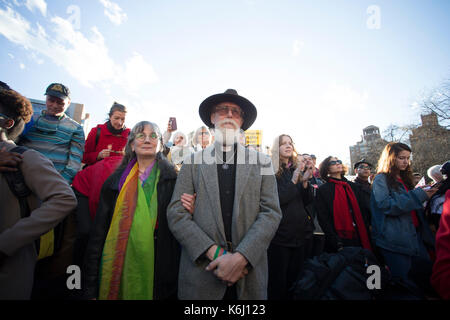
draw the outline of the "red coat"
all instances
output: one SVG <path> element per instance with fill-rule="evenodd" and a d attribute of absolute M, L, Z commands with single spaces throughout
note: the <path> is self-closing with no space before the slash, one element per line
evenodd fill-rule
<path fill-rule="evenodd" d="M 121 162 L 122 158 L 121 156 L 110 156 L 78 172 L 73 181 L 72 186 L 79 192 L 89 198 L 89 208 L 91 219 L 94 220 L 97 210 L 100 198 L 101 189 L 107 178 L 111 175 Z"/>
<path fill-rule="evenodd" d="M 450 190 L 447 190 L 445 196 L 445 200 L 438 230 L 436 236 L 436 260 L 433 269 L 431 280 L 431 282 L 434 288 L 443 299 L 450 300 Z"/>
<path fill-rule="evenodd" d="M 89 134 L 85 143 L 85 148 L 82 162 L 86 164 L 91 165 L 98 161 L 97 158 L 98 154 L 104 149 L 108 149 L 108 145 L 112 145 L 112 151 L 122 151 L 126 145 L 130 129 L 124 129 L 120 135 L 113 135 L 108 129 L 106 123 L 92 128 Z M 100 134 L 97 145 L 96 144 L 97 127 L 100 127 Z M 120 155 L 117 153 L 111 152 L 111 156 L 115 156 Z"/>

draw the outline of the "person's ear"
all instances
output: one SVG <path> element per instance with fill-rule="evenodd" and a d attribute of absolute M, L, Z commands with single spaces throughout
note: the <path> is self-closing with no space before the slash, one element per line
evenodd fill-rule
<path fill-rule="evenodd" d="M 9 130 L 10 129 L 14 126 L 15 122 L 13 119 L 7 119 L 5 122 L 5 129 Z"/>
<path fill-rule="evenodd" d="M 213 111 L 210 115 L 210 120 L 213 125 L 215 125 L 215 114 Z"/>

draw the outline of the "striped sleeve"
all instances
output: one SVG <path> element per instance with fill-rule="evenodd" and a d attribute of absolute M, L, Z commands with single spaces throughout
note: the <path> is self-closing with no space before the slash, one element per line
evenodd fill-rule
<path fill-rule="evenodd" d="M 78 125 L 76 129 L 73 133 L 70 143 L 69 149 L 68 160 L 67 164 L 61 172 L 61 174 L 66 180 L 71 185 L 72 181 L 76 174 L 81 168 L 81 163 L 83 155 L 84 146 L 85 140 L 84 132 L 82 127 Z"/>

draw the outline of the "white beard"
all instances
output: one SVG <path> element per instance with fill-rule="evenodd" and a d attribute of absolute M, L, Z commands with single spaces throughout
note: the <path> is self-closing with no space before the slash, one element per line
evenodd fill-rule
<path fill-rule="evenodd" d="M 215 130 L 215 141 L 225 146 L 230 146 L 238 142 L 240 136 L 240 132 L 239 128 L 238 130 L 227 128 L 221 128 Z"/>

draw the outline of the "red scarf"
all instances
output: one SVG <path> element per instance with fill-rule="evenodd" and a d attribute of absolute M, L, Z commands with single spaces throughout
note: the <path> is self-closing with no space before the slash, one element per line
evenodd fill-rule
<path fill-rule="evenodd" d="M 330 182 L 335 184 L 335 195 L 333 204 L 334 220 L 335 229 L 339 237 L 346 239 L 352 239 L 356 238 L 356 230 L 354 226 L 352 216 L 348 204 L 347 195 L 350 202 L 358 230 L 362 247 L 372 251 L 372 250 L 369 238 L 356 197 L 351 187 L 347 182 L 331 179 L 328 180 Z"/>
<path fill-rule="evenodd" d="M 419 227 L 419 221 L 417 217 L 417 213 L 414 209 L 412 212 L 411 210 L 411 215 L 413 223 L 416 228 Z M 397 179 L 403 186 L 407 192 L 409 192 L 408 188 L 407 188 L 402 179 L 398 178 Z"/>

